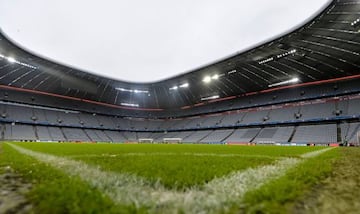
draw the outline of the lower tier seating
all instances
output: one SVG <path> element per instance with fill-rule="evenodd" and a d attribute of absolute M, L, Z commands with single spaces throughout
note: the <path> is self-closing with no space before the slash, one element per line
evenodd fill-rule
<path fill-rule="evenodd" d="M 51 141 L 55 142 L 62 141 L 102 142 L 137 142 L 141 139 L 151 139 L 155 142 L 163 142 L 164 138 L 180 138 L 182 142 L 197 143 L 217 143 L 221 142 L 225 143 L 229 142 L 234 143 L 239 142 L 251 142 L 263 144 L 270 143 L 328 143 L 335 143 L 341 141 L 355 144 L 359 143 L 358 139 L 360 135 L 360 122 L 351 123 L 316 125 L 282 126 L 276 127 L 254 128 L 224 129 L 218 130 L 163 132 L 143 132 L 115 131 L 92 129 L 88 129 L 53 127 L 18 124 L 0 123 L 1 140 L 28 141 Z"/>

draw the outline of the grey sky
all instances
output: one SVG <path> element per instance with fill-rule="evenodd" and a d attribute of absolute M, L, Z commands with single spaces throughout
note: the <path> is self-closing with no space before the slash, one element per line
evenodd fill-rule
<path fill-rule="evenodd" d="M 50 0 L 1 0 L 0 7 L 0 26 L 5 33 L 22 46 L 38 54 L 62 63 L 104 76 L 134 82 L 151 82 L 165 79 L 190 70 L 237 52 L 280 34 L 302 23 L 321 8 L 329 0 L 217 0 L 180 0 L 176 1 L 164 0 Z"/>

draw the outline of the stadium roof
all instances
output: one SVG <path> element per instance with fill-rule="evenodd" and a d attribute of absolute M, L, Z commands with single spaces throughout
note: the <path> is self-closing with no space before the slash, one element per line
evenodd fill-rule
<path fill-rule="evenodd" d="M 137 108 L 152 108 L 156 109 L 179 108 L 215 99 L 221 99 L 269 89 L 293 83 L 305 83 L 345 77 L 360 76 L 360 40 L 359 36 L 360 24 L 360 1 L 353 1 L 337 0 L 332 2 L 312 20 L 295 30 L 274 40 L 187 73 L 155 83 L 143 84 L 136 84 L 102 77 L 69 67 L 61 65 L 34 55 L 22 49 L 12 42 L 1 32 L 0 41 L 0 85 L 33 90 L 107 103 Z"/>
<path fill-rule="evenodd" d="M 249 1 L 227 0 L 223 1 L 215 0 L 184 0 L 180 1 L 156 0 L 149 1 L 117 0 L 99 1 L 77 0 L 46 1 L 42 0 L 23 1 L 3 0 L 0 9 L 0 26 L 6 35 L 26 50 L 54 61 L 98 75 L 114 79 L 136 83 L 151 83 L 166 79 L 189 71 L 260 43 L 290 31 L 295 26 L 302 24 L 329 3 L 329 0 L 255 0 Z"/>

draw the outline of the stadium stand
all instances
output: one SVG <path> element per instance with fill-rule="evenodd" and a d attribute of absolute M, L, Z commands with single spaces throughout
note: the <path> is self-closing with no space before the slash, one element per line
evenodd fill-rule
<path fill-rule="evenodd" d="M 38 138 L 38 140 L 43 141 L 48 141 L 46 142 L 54 141 L 54 140 L 50 135 L 49 128 L 45 126 L 36 126 L 36 131 Z"/>
<path fill-rule="evenodd" d="M 165 138 L 177 138 L 182 139 L 183 142 L 187 142 L 183 140 L 187 138 L 191 135 L 192 135 L 193 132 L 191 131 L 186 131 L 184 132 L 176 132 L 172 133 L 170 132 L 162 137 Z"/>
<path fill-rule="evenodd" d="M 122 133 L 123 135 L 127 140 L 128 141 L 132 142 L 136 142 L 138 140 L 136 132 L 124 132 Z"/>
<path fill-rule="evenodd" d="M 66 141 L 69 139 L 66 139 L 62 131 L 59 127 L 48 127 L 48 130 L 51 137 L 53 141 Z M 40 140 L 42 140 L 41 138 Z"/>
<path fill-rule="evenodd" d="M 275 109 L 271 109 L 269 113 L 268 118 L 269 118 L 267 122 L 275 122 L 273 123 L 284 121 L 292 121 L 296 119 L 296 114 L 301 114 L 300 112 L 300 108 L 296 106 L 292 107 L 282 107 L 282 106 L 280 107 Z"/>
<path fill-rule="evenodd" d="M 97 133 L 93 130 L 89 129 L 85 129 L 84 131 L 90 140 L 90 141 L 97 142 L 107 142 L 105 141 L 97 135 Z"/>
<path fill-rule="evenodd" d="M 337 129 L 336 124 L 330 124 L 328 125 L 318 125 L 300 126 L 296 128 L 296 131 L 293 138 L 292 137 L 292 142 L 297 143 L 336 143 L 337 141 Z"/>
<path fill-rule="evenodd" d="M 31 141 L 35 141 L 36 139 L 36 138 L 33 126 L 26 125 L 12 124 L 5 124 L 5 132 L 4 139 L 7 140 L 18 140 Z"/>
<path fill-rule="evenodd" d="M 224 141 L 228 136 L 232 134 L 234 130 L 216 130 L 212 132 L 200 141 L 205 143 L 205 142 L 209 143 L 216 142 L 224 142 Z"/>
<path fill-rule="evenodd" d="M 360 131 L 360 124 L 359 122 L 357 123 L 349 123 L 341 124 L 341 128 L 342 140 L 343 142 L 347 142 L 352 144 L 356 144 L 359 145 L 358 139 L 357 139 L 359 135 L 358 134 Z"/>
<path fill-rule="evenodd" d="M 253 142 L 265 144 L 270 143 L 270 144 L 275 143 L 284 143 L 289 142 L 289 140 L 294 131 L 294 127 L 272 127 L 270 128 L 263 128 L 253 141 Z"/>
<path fill-rule="evenodd" d="M 259 133 L 260 129 L 261 128 L 254 128 L 250 129 L 239 129 L 234 131 L 226 140 L 228 142 L 251 142 L 251 140 L 255 138 L 255 136 Z"/>
<path fill-rule="evenodd" d="M 24 105 L 9 102 L 0 104 L 0 108 L 3 113 L 2 121 L 13 123 L 17 125 L 5 124 L 2 131 L 2 139 L 13 140 L 44 141 L 74 141 L 117 142 L 136 142 L 140 139 L 153 139 L 161 142 L 163 138 L 181 138 L 185 142 L 199 142 L 203 143 L 218 142 L 250 142 L 265 143 L 288 142 L 293 134 L 291 142 L 312 143 L 327 143 L 338 142 L 336 124 L 344 118 L 359 118 L 360 100 L 358 95 L 338 97 L 333 99 L 320 99 L 288 103 L 284 103 L 277 105 L 265 106 L 220 113 L 213 115 L 204 115 L 200 117 L 193 117 L 177 119 L 149 119 L 124 118 L 74 111 L 48 108 L 44 109 L 38 106 Z M 354 123 L 345 123 L 340 126 L 342 141 L 357 141 L 354 130 L 360 129 Z M 322 121 L 326 122 L 334 120 L 334 124 L 328 125 L 301 125 L 295 128 L 295 133 L 293 126 L 283 127 L 277 125 L 286 124 L 308 123 Z M 236 130 L 232 129 L 210 130 L 205 129 L 223 128 L 227 127 L 242 128 Z M 267 125 L 276 126 L 261 129 L 256 126 Z M 254 128 L 245 128 L 248 126 L 254 126 Z M 40 123 L 41 126 L 32 126 Z M 165 134 L 166 131 L 172 131 Z"/>
<path fill-rule="evenodd" d="M 66 139 L 70 141 L 81 141 L 90 142 L 91 140 L 82 129 L 72 128 L 62 128 L 63 133 Z"/>
<path fill-rule="evenodd" d="M 104 131 L 104 134 L 113 142 L 124 142 L 128 140 L 119 132 L 115 131 Z"/>

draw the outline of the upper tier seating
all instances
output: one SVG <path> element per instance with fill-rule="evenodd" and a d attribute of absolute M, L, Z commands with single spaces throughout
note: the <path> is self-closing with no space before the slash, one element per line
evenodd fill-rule
<path fill-rule="evenodd" d="M 80 128 L 94 128 L 116 130 L 141 131 L 157 131 L 210 128 L 244 126 L 253 125 L 303 121 L 324 120 L 336 117 L 360 117 L 360 98 L 349 100 L 331 101 L 323 103 L 297 103 L 289 105 L 285 105 L 269 106 L 265 108 L 255 108 L 232 112 L 226 112 L 222 114 L 204 116 L 200 117 L 185 118 L 169 120 L 150 120 L 125 118 L 76 112 L 72 111 L 43 109 L 30 106 L 24 106 L 13 104 L 0 103 L 1 119 L 14 122 L 49 125 L 68 126 Z"/>

